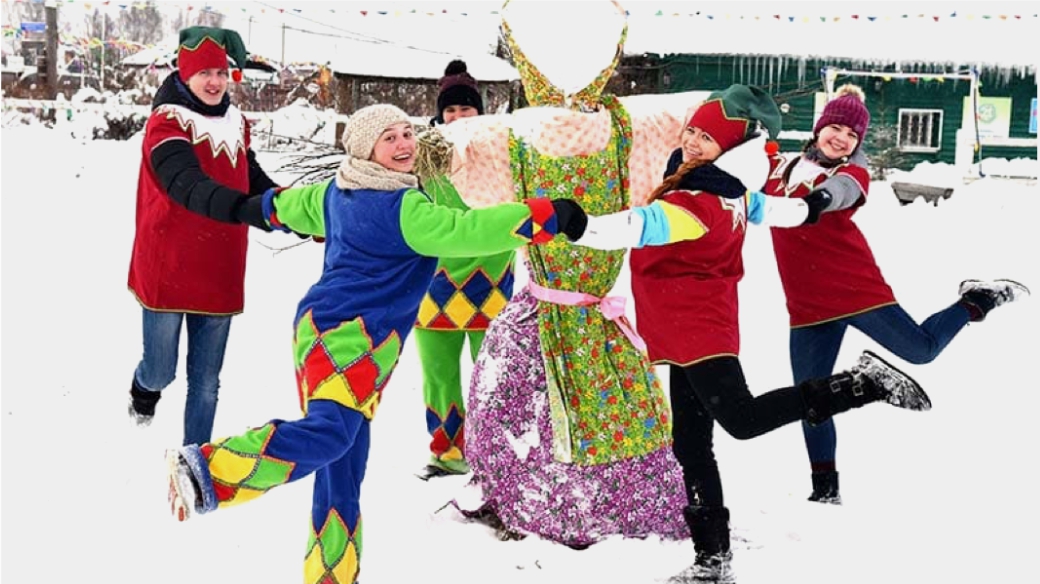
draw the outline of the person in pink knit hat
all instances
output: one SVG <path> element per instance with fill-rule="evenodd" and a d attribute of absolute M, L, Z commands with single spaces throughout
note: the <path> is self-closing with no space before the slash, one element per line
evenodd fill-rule
<path fill-rule="evenodd" d="M 968 323 L 982 321 L 991 309 L 1028 295 L 1028 288 L 1013 280 L 964 280 L 959 287 L 957 299 L 919 324 L 899 304 L 879 268 L 864 234 L 852 218 L 866 202 L 871 180 L 862 146 L 871 122 L 862 88 L 850 84 L 840 87 L 814 126 L 813 136 L 799 156 L 773 155 L 770 178 L 763 190 L 768 195 L 803 198 L 811 209 L 805 225 L 788 229 L 772 228 L 773 247 L 790 317 L 790 360 L 795 383 L 832 374 L 847 328 L 856 328 L 897 356 L 912 364 L 932 362 Z M 832 419 L 814 425 L 802 423 L 812 471 L 812 501 L 841 504 L 836 466 L 836 431 Z"/>

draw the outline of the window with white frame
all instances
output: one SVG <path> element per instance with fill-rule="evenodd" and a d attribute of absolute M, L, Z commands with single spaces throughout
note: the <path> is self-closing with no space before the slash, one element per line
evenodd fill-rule
<path fill-rule="evenodd" d="M 906 152 L 937 152 L 941 147 L 943 111 L 935 109 L 899 109 L 898 145 L 900 150 Z"/>

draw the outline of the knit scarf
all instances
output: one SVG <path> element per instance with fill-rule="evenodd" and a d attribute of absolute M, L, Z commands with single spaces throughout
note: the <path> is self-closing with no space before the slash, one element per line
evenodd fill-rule
<path fill-rule="evenodd" d="M 705 164 L 687 172 L 673 190 L 683 189 L 693 191 L 704 191 L 729 199 L 740 198 L 745 196 L 747 190 L 744 184 L 737 178 L 720 169 L 713 164 Z M 682 155 L 682 149 L 678 148 L 672 153 L 666 167 L 664 178 L 668 178 L 675 173 L 683 162 Z"/>
<path fill-rule="evenodd" d="M 375 162 L 354 157 L 347 154 L 339 167 L 335 178 L 337 187 L 346 190 L 358 190 L 363 189 L 385 191 L 395 191 L 406 188 L 418 188 L 418 180 L 415 175 L 391 170 Z"/>
<path fill-rule="evenodd" d="M 813 141 L 805 150 L 802 158 L 811 161 L 824 168 L 832 168 L 846 163 L 866 167 L 868 163 L 867 157 L 862 152 L 862 148 L 857 147 L 855 151 L 850 155 L 836 159 L 831 159 L 824 156 L 821 149 Z"/>

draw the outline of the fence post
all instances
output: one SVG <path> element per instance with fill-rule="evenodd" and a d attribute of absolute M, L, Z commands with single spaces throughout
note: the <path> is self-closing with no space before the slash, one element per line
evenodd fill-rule
<path fill-rule="evenodd" d="M 58 24 L 57 4 L 55 0 L 48 0 L 45 5 L 46 21 L 46 63 L 47 93 L 48 99 L 52 100 L 56 99 L 59 84 L 57 67 L 59 58 L 58 53 L 58 37 L 59 35 Z"/>

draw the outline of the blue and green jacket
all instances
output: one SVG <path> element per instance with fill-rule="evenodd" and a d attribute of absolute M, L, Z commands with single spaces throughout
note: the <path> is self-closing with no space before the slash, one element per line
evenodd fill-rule
<path fill-rule="evenodd" d="M 372 417 L 382 389 L 398 359 L 403 344 L 415 321 L 421 300 L 429 289 L 439 258 L 484 256 L 503 253 L 529 243 L 551 241 L 558 229 L 554 209 L 549 199 L 532 199 L 480 209 L 462 210 L 435 204 L 427 194 L 417 189 L 386 191 L 341 189 L 332 181 L 264 194 L 264 217 L 271 227 L 325 238 L 326 250 L 322 275 L 303 297 L 297 309 L 294 348 L 303 406 L 310 399 L 332 399 Z M 351 377 L 346 368 L 362 360 L 371 363 Z"/>

